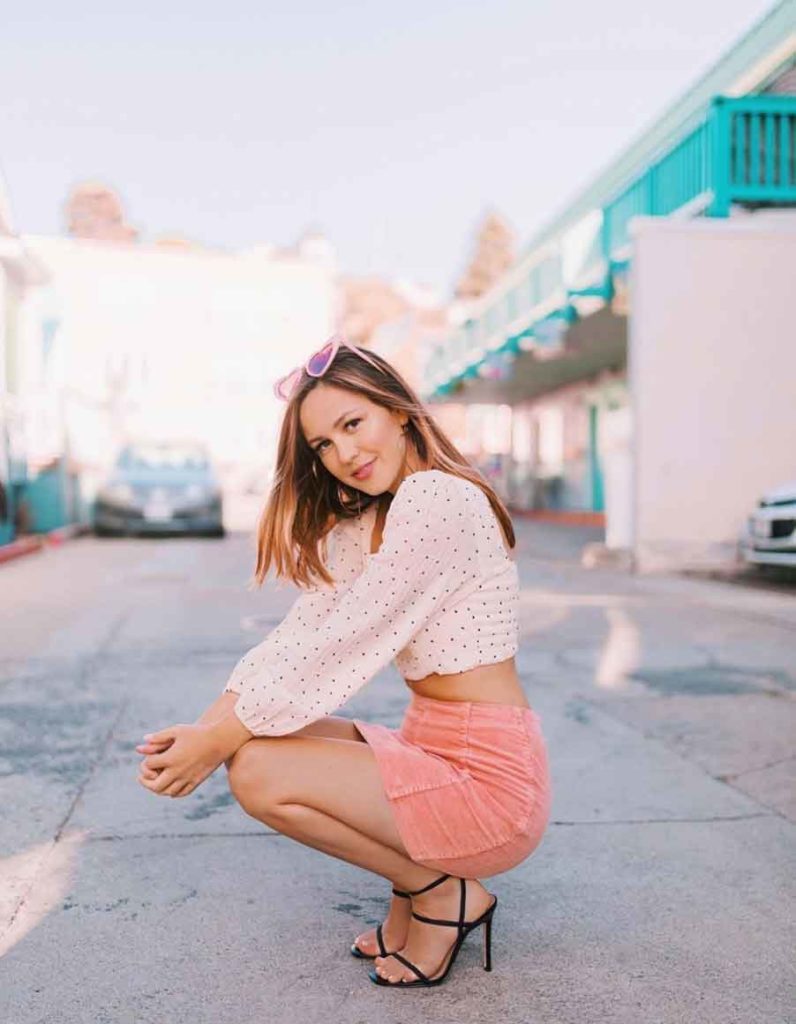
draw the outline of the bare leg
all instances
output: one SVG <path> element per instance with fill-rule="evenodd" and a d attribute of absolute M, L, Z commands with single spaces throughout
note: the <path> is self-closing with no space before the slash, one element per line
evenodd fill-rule
<path fill-rule="evenodd" d="M 308 725 L 289 735 L 294 736 L 318 736 L 360 742 L 366 742 L 353 723 L 348 719 L 338 716 L 327 716 Z"/>
<path fill-rule="evenodd" d="M 390 903 L 388 911 L 382 922 L 382 940 L 386 949 L 400 951 L 406 942 L 409 926 L 412 906 L 411 901 L 404 897 L 394 896 L 390 890 Z M 319 736 L 361 742 L 366 742 L 362 736 L 350 720 L 339 716 L 328 716 L 304 727 L 291 735 Z M 380 951 L 375 927 L 356 935 L 352 943 L 365 955 L 376 956 Z"/>
<path fill-rule="evenodd" d="M 411 861 L 397 830 L 373 753 L 365 743 L 295 733 L 285 737 L 257 738 L 244 744 L 228 762 L 231 789 L 245 811 L 250 815 L 298 841 L 389 879 L 398 889 L 417 889 L 438 877 L 439 872 Z"/>
<path fill-rule="evenodd" d="M 290 736 L 251 740 L 232 757 L 229 772 L 231 789 L 247 813 L 299 842 L 388 878 L 401 890 L 416 890 L 439 878 L 440 872 L 412 861 L 397 831 L 372 749 L 365 743 L 295 734 Z M 438 968 L 455 938 L 455 930 L 412 921 L 408 934 L 411 953 L 405 954 L 422 970 L 431 975 Z M 413 908 L 434 918 L 454 919 L 458 916 L 459 885 L 451 878 L 427 894 L 412 899 Z M 467 880 L 467 920 L 473 920 L 491 904 L 491 896 L 477 880 Z M 377 961 L 377 971 L 387 978 L 416 977 L 392 957 Z"/>

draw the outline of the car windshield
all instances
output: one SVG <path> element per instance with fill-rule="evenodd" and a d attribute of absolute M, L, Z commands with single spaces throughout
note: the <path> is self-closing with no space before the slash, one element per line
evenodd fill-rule
<path fill-rule="evenodd" d="M 186 445 L 175 445 L 139 444 L 130 446 L 122 450 L 117 461 L 117 468 L 125 470 L 205 470 L 209 467 L 207 457 L 202 447 Z"/>

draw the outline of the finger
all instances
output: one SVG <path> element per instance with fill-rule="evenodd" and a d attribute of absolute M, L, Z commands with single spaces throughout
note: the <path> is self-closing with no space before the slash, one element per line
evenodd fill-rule
<path fill-rule="evenodd" d="M 177 797 L 183 797 L 189 795 L 197 786 L 192 782 L 188 782 L 183 789 L 174 795 Z"/>
<path fill-rule="evenodd" d="M 177 797 L 187 784 L 185 779 L 178 779 L 163 792 L 172 797 Z"/>
<path fill-rule="evenodd" d="M 159 775 L 162 769 L 158 770 L 150 769 L 143 765 L 138 772 L 145 778 L 150 779 L 156 779 Z"/>
<path fill-rule="evenodd" d="M 143 735 L 143 740 L 150 742 L 154 742 L 173 741 L 176 737 L 179 726 L 171 726 L 167 728 L 156 732 Z"/>
<path fill-rule="evenodd" d="M 163 791 L 169 787 L 176 780 L 176 774 L 173 770 L 164 770 L 159 774 L 158 778 L 150 780 L 139 776 L 142 785 L 158 795 L 162 795 Z"/>
<path fill-rule="evenodd" d="M 153 784 L 159 794 L 164 794 L 175 781 L 184 781 L 183 777 L 178 776 L 177 769 L 171 768 L 166 768 L 161 771 L 158 778 Z"/>
<path fill-rule="evenodd" d="M 145 754 L 152 753 L 160 753 L 168 749 L 171 744 L 170 742 L 164 742 L 160 743 L 144 743 L 136 745 L 135 750 Z"/>
<path fill-rule="evenodd" d="M 163 754 L 152 754 L 145 757 L 143 763 L 146 767 L 151 768 L 161 769 L 168 766 L 171 762 L 171 756 L 165 753 Z"/>

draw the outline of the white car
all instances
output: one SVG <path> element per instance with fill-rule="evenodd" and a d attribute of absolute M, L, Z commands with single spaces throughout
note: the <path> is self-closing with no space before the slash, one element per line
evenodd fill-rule
<path fill-rule="evenodd" d="M 749 517 L 740 540 L 740 554 L 747 562 L 766 565 L 796 566 L 796 480 L 763 495 L 753 513 Z"/>

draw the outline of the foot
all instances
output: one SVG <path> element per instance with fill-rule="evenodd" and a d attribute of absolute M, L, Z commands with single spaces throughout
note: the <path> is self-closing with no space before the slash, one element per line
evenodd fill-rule
<path fill-rule="evenodd" d="M 431 980 L 444 972 L 457 937 L 457 928 L 426 923 L 410 917 L 406 944 L 397 951 L 414 964 Z M 460 905 L 460 880 L 456 877 L 451 877 L 430 891 L 412 898 L 412 910 L 427 917 L 454 921 L 458 920 Z M 467 879 L 464 921 L 472 922 L 482 915 L 494 902 L 494 897 L 477 880 Z M 397 984 L 419 980 L 418 976 L 393 956 L 375 956 L 375 972 L 387 981 Z"/>
<path fill-rule="evenodd" d="M 412 900 L 392 895 L 389 912 L 382 925 L 382 937 L 386 949 L 392 951 L 400 951 L 406 940 L 412 907 Z M 365 955 L 374 956 L 380 954 L 376 934 L 377 929 L 373 928 L 356 937 L 354 943 Z"/>

